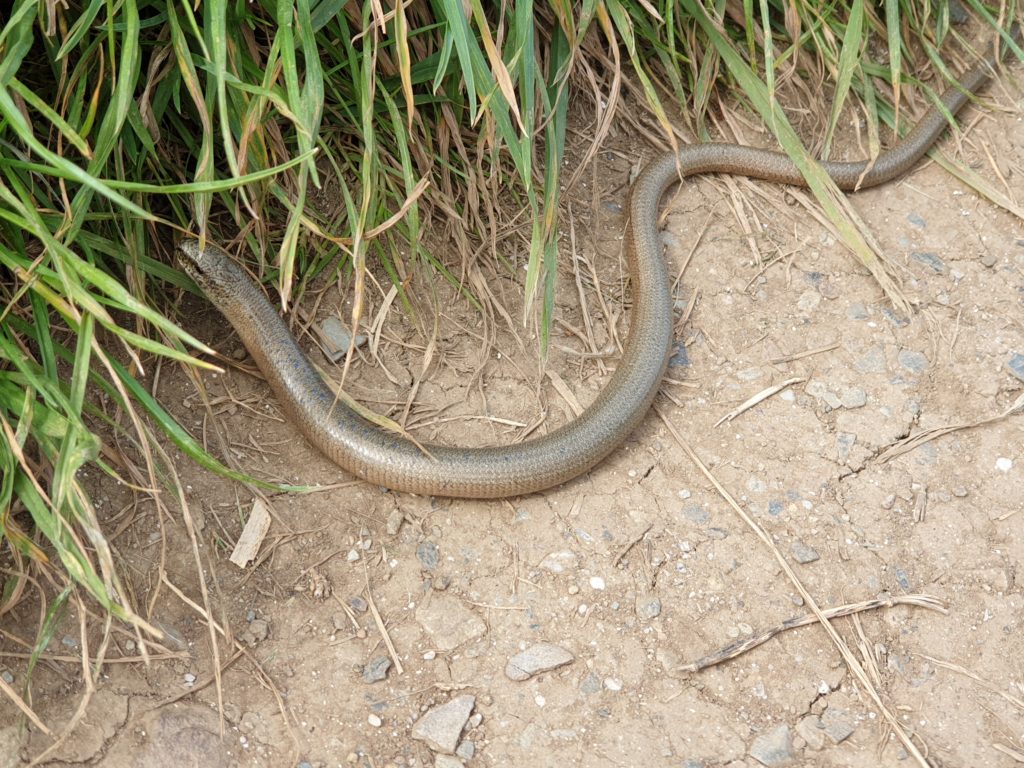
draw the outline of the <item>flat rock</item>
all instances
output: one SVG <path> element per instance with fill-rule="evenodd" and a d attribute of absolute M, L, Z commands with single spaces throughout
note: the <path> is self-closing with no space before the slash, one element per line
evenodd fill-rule
<path fill-rule="evenodd" d="M 906 349 L 902 349 L 898 354 L 898 361 L 901 366 L 912 373 L 921 373 L 927 368 L 928 360 L 926 356 L 922 353 Z"/>
<path fill-rule="evenodd" d="M 838 744 L 845 740 L 854 733 L 856 726 L 849 712 L 845 710 L 832 708 L 830 706 L 821 717 L 824 732 L 833 743 Z"/>
<path fill-rule="evenodd" d="M 464 768 L 464 763 L 458 757 L 454 757 L 449 755 L 440 754 L 435 756 L 434 768 Z"/>
<path fill-rule="evenodd" d="M 1024 381 L 1024 354 L 1017 353 L 1012 356 L 1008 363 L 1008 367 L 1013 375 L 1022 381 Z"/>
<path fill-rule="evenodd" d="M 412 737 L 426 743 L 432 750 L 448 755 L 454 755 L 461 734 L 475 704 L 475 695 L 461 695 L 444 704 L 428 710 L 412 727 Z"/>
<path fill-rule="evenodd" d="M 384 680 L 392 664 L 391 659 L 386 656 L 381 656 L 374 659 L 366 665 L 363 669 L 362 675 L 363 681 L 370 684 Z"/>
<path fill-rule="evenodd" d="M 867 401 L 866 394 L 863 389 L 857 388 L 847 388 L 842 391 L 840 398 L 843 407 L 850 409 L 860 408 L 866 405 Z"/>
<path fill-rule="evenodd" d="M 434 598 L 419 606 L 416 613 L 416 619 L 431 637 L 437 650 L 450 651 L 467 642 L 483 635 L 486 631 L 486 623 L 454 596 L 435 593 Z"/>
<path fill-rule="evenodd" d="M 798 724 L 796 728 L 796 732 L 807 744 L 809 748 L 816 751 L 823 749 L 825 742 L 825 733 L 823 725 L 820 718 L 814 715 L 810 715 L 802 719 Z"/>
<path fill-rule="evenodd" d="M 564 666 L 572 662 L 575 658 L 570 652 L 556 645 L 544 643 L 540 643 L 531 646 L 510 659 L 505 668 L 505 673 L 508 678 L 515 681 L 524 681 L 537 674 Z"/>
<path fill-rule="evenodd" d="M 935 273 L 943 273 L 945 270 L 945 264 L 936 254 L 929 252 L 924 252 L 916 251 L 911 254 L 912 258 L 929 268 Z"/>
<path fill-rule="evenodd" d="M 418 545 L 416 549 L 416 555 L 422 566 L 426 570 L 431 571 L 437 568 L 440 557 L 439 549 L 436 543 L 429 540 L 425 540 Z"/>
<path fill-rule="evenodd" d="M 542 569 L 554 574 L 560 574 L 577 567 L 577 558 L 574 552 L 568 551 L 551 552 L 544 557 L 539 566 Z"/>
<path fill-rule="evenodd" d="M 658 617 L 662 609 L 662 604 L 659 598 L 649 595 L 638 597 L 636 604 L 636 613 L 641 619 L 648 620 Z"/>
<path fill-rule="evenodd" d="M 756 738 L 750 749 L 750 756 L 768 768 L 772 768 L 789 764 L 795 758 L 789 725 L 784 724 Z"/>
<path fill-rule="evenodd" d="M 792 542 L 791 550 L 796 560 L 801 564 L 808 564 L 817 561 L 820 557 L 817 551 L 813 548 L 799 540 Z"/>

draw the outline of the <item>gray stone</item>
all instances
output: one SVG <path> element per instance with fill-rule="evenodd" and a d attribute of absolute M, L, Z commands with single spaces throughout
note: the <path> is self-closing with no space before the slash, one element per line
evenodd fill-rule
<path fill-rule="evenodd" d="M 784 510 L 784 502 L 778 499 L 774 499 L 769 501 L 767 506 L 768 514 L 774 517 L 778 517 Z"/>
<path fill-rule="evenodd" d="M 602 690 L 603 684 L 601 679 L 595 672 L 591 672 L 584 678 L 579 687 L 580 692 L 585 695 L 590 695 L 598 692 Z"/>
<path fill-rule="evenodd" d="M 363 681 L 369 684 L 375 683 L 386 679 L 387 673 L 390 668 L 392 663 L 390 658 L 386 656 L 381 656 L 374 659 L 364 666 L 362 674 Z"/>
<path fill-rule="evenodd" d="M 435 593 L 433 599 L 420 605 L 416 613 L 417 620 L 431 637 L 436 649 L 443 651 L 450 651 L 467 642 L 483 635 L 487 630 L 486 623 L 454 596 Z"/>
<path fill-rule="evenodd" d="M 866 392 L 859 388 L 847 388 L 842 391 L 840 398 L 843 407 L 850 409 L 862 408 L 867 402 Z"/>
<path fill-rule="evenodd" d="M 855 433 L 839 432 L 836 436 L 836 442 L 837 458 L 840 463 L 846 463 L 849 457 L 850 452 L 857 439 Z"/>
<path fill-rule="evenodd" d="M 337 362 L 346 356 L 351 342 L 351 334 L 336 316 L 330 316 L 317 326 L 320 337 L 324 344 L 328 358 L 333 362 Z M 356 334 L 355 345 L 359 347 L 366 343 L 367 337 L 361 334 Z"/>
<path fill-rule="evenodd" d="M 852 320 L 862 320 L 868 318 L 868 313 L 864 305 L 860 303 L 855 303 L 848 306 L 846 311 L 847 317 Z"/>
<path fill-rule="evenodd" d="M 416 556 L 425 570 L 431 571 L 435 569 L 439 562 L 439 549 L 436 543 L 429 540 L 425 540 L 418 545 L 416 549 Z"/>
<path fill-rule="evenodd" d="M 444 704 L 428 710 L 412 727 L 412 738 L 425 742 L 433 751 L 451 755 L 455 753 L 459 738 L 475 704 L 475 697 L 471 695 L 461 695 Z"/>
<path fill-rule="evenodd" d="M 820 718 L 814 715 L 810 715 L 802 719 L 796 727 L 796 731 L 797 735 L 803 738 L 809 748 L 816 751 L 823 749 L 825 742 L 825 734 L 824 727 Z"/>
<path fill-rule="evenodd" d="M 987 252 L 981 256 L 981 261 L 982 265 L 988 268 L 994 267 L 998 260 L 998 258 L 993 252 Z"/>
<path fill-rule="evenodd" d="M 542 569 L 554 574 L 560 574 L 570 570 L 574 570 L 577 566 L 578 562 L 576 554 L 570 551 L 559 551 L 550 553 L 544 557 L 539 566 Z"/>
<path fill-rule="evenodd" d="M 821 717 L 824 732 L 834 744 L 839 744 L 853 734 L 856 728 L 852 718 L 846 710 L 830 708 L 829 707 Z"/>
<path fill-rule="evenodd" d="M 682 343 L 677 342 L 673 345 L 672 352 L 668 365 L 671 367 L 690 367 L 690 362 L 686 346 Z"/>
<path fill-rule="evenodd" d="M 269 623 L 263 619 L 257 618 L 249 622 L 249 627 L 248 631 L 257 643 L 266 640 L 269 636 Z"/>
<path fill-rule="evenodd" d="M 1022 381 L 1024 381 L 1024 354 L 1017 353 L 1012 356 L 1008 363 L 1008 368 L 1013 375 Z"/>
<path fill-rule="evenodd" d="M 909 593 L 911 590 L 911 584 L 907 573 L 904 568 L 896 567 L 894 573 L 897 583 L 903 591 Z"/>
<path fill-rule="evenodd" d="M 475 745 L 473 741 L 467 740 L 463 740 L 456 749 L 456 755 L 467 761 L 472 759 L 475 754 Z"/>
<path fill-rule="evenodd" d="M 914 373 L 920 374 L 927 368 L 928 362 L 927 358 L 924 354 L 911 350 L 903 349 L 898 354 L 898 362 L 904 368 Z"/>
<path fill-rule="evenodd" d="M 686 518 L 692 522 L 699 525 L 706 523 L 709 519 L 709 512 L 698 504 L 691 504 L 683 507 L 683 513 Z"/>
<path fill-rule="evenodd" d="M 713 528 L 709 528 L 706 532 L 707 538 L 714 540 L 723 540 L 728 537 L 729 534 L 727 530 L 715 527 Z"/>
<path fill-rule="evenodd" d="M 350 596 L 346 602 L 351 608 L 357 612 L 362 613 L 366 612 L 368 609 L 368 604 L 366 600 L 360 596 Z"/>
<path fill-rule="evenodd" d="M 799 540 L 795 540 L 791 546 L 791 550 L 796 560 L 801 564 L 808 564 L 817 561 L 820 557 L 817 551 L 813 548 Z"/>
<path fill-rule="evenodd" d="M 936 254 L 929 252 L 914 251 L 911 255 L 915 260 L 923 264 L 937 274 L 945 272 L 945 264 Z"/>
<path fill-rule="evenodd" d="M 971 14 L 967 11 L 959 0 L 949 0 L 948 5 L 949 18 L 952 23 L 958 25 L 963 25 L 969 22 L 972 18 Z"/>
<path fill-rule="evenodd" d="M 452 756 L 450 755 L 440 754 L 435 756 L 434 768 L 464 768 L 464 763 L 457 757 Z"/>
<path fill-rule="evenodd" d="M 639 618 L 646 620 L 650 620 L 659 616 L 661 612 L 662 606 L 660 599 L 653 596 L 643 596 L 637 599 L 636 608 L 636 612 Z"/>
<path fill-rule="evenodd" d="M 398 533 L 405 518 L 403 510 L 395 509 L 389 514 L 386 525 L 387 534 L 394 536 Z"/>
<path fill-rule="evenodd" d="M 755 739 L 750 749 L 750 756 L 768 768 L 772 768 L 789 764 L 795 758 L 789 725 L 784 724 Z"/>
<path fill-rule="evenodd" d="M 880 310 L 881 314 L 895 327 L 900 328 L 909 325 L 909 319 L 896 313 L 888 307 L 882 307 Z"/>
<path fill-rule="evenodd" d="M 574 656 L 568 651 L 556 645 L 544 643 L 540 643 L 531 646 L 510 659 L 505 668 L 505 673 L 508 678 L 515 681 L 524 681 L 537 674 L 555 669 L 568 664 L 574 660 Z"/>
<path fill-rule="evenodd" d="M 918 214 L 914 212 L 910 212 L 906 217 L 908 222 L 913 226 L 919 229 L 923 229 L 926 227 L 926 223 L 924 219 Z"/>

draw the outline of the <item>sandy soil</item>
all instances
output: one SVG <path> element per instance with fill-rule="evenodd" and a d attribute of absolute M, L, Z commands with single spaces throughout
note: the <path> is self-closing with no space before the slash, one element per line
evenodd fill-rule
<path fill-rule="evenodd" d="M 915 310 L 909 317 L 893 310 L 868 275 L 803 206 L 803 194 L 744 180 L 696 179 L 671 200 L 666 218 L 667 260 L 674 275 L 689 261 L 678 290 L 680 314 L 696 298 L 657 409 L 625 445 L 589 475 L 549 492 L 494 503 L 418 498 L 356 483 L 312 450 L 285 421 L 262 381 L 237 370 L 204 378 L 216 417 L 209 420 L 192 383 L 168 369 L 159 393 L 216 454 L 218 424 L 239 467 L 276 480 L 338 486 L 314 494 L 270 497 L 274 520 L 257 565 L 241 570 L 227 560 L 255 498 L 251 491 L 178 460 L 215 618 L 239 644 L 219 644 L 224 720 L 220 720 L 208 626 L 166 583 L 202 604 L 193 549 L 181 518 L 163 520 L 163 538 L 152 503 L 141 503 L 116 543 L 127 583 L 166 631 L 171 659 L 106 666 L 83 722 L 47 763 L 118 766 L 676 766 L 900 766 L 914 763 L 820 624 L 785 631 L 734 659 L 695 673 L 683 666 L 807 613 L 810 607 L 778 563 L 777 550 L 822 610 L 889 597 L 932 596 L 946 612 L 908 605 L 874 608 L 832 623 L 887 707 L 936 766 L 1010 767 L 1024 755 L 1024 596 L 1019 574 L 1024 556 L 1024 416 L 945 434 L 888 460 L 888 447 L 926 429 L 979 422 L 1003 413 L 1024 391 L 1024 235 L 1021 220 L 983 200 L 933 164 L 896 183 L 855 195 L 853 203 L 893 263 Z M 505 442 L 571 419 L 572 410 L 502 318 L 484 324 L 467 306 L 441 295 L 447 309 L 432 361 L 410 414 L 422 438 L 474 443 Z M 594 176 L 574 191 L 574 212 L 591 211 L 566 232 L 556 332 L 549 364 L 583 405 L 591 401 L 619 357 L 599 355 L 629 323 L 621 251 L 622 205 L 638 144 L 620 139 L 599 155 Z M 378 363 L 367 353 L 353 371 L 348 389 L 371 406 L 400 416 L 428 340 L 395 308 L 382 335 Z M 980 119 L 962 144 L 942 143 L 1008 195 L 1024 197 L 1024 122 L 1010 111 Z M 45 660 L 33 675 L 34 707 L 54 729 L 69 720 L 82 696 L 80 664 Z M 472 703 L 447 726 L 460 756 L 438 756 L 413 725 L 433 707 Z M 510 658 L 538 642 L 557 645 L 572 662 L 518 681 L 505 674 Z M 40 752 L 49 740 L 11 725 L 0 731 L 0 766 Z M 194 329 L 229 355 L 239 346 L 204 302 L 191 301 Z M 681 447 L 669 423 L 769 538 L 759 539 Z M 73 657 L 80 653 L 79 616 L 71 609 L 54 637 L 50 652 Z M 519 277 L 482 275 L 513 318 L 521 315 Z M 134 497 L 108 480 L 94 477 L 104 513 L 113 519 Z M 720 420 L 751 396 L 789 381 L 780 391 L 729 421 Z M 130 635 L 116 632 L 107 656 L 138 656 Z M 25 682 L 23 662 L 7 658 L 2 665 L 17 688 Z M 588 314 L 594 346 L 588 349 L 567 327 L 585 331 Z M 34 627 L 38 608 L 26 604 L 17 619 Z M 337 304 L 333 288 L 320 304 L 319 317 Z"/>

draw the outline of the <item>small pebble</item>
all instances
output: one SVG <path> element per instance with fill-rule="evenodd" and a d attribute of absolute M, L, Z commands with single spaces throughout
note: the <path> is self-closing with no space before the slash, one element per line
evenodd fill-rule
<path fill-rule="evenodd" d="M 194 684 L 197 680 L 197 676 L 192 673 L 186 673 L 184 676 L 184 681 L 186 685 L 190 686 Z"/>
<path fill-rule="evenodd" d="M 381 727 L 382 723 L 382 719 L 378 716 L 374 714 L 370 714 L 367 719 L 367 722 L 372 726 L 376 728 Z"/>
<path fill-rule="evenodd" d="M 593 671 L 580 683 L 580 692 L 585 695 L 591 695 L 600 691 L 602 686 L 602 681 Z"/>
<path fill-rule="evenodd" d="M 1012 356 L 1008 363 L 1008 367 L 1012 374 L 1020 380 L 1024 381 L 1024 354 L 1017 353 Z"/>
<path fill-rule="evenodd" d="M 390 514 L 387 521 L 386 526 L 387 533 L 392 536 L 398 533 L 404 520 L 404 514 L 400 509 L 395 509 Z"/>
<path fill-rule="evenodd" d="M 360 556 L 359 552 L 355 549 L 351 549 L 348 553 L 346 557 L 347 562 L 353 563 L 359 560 Z"/>
<path fill-rule="evenodd" d="M 475 745 L 472 741 L 466 740 L 460 743 L 456 751 L 456 755 L 461 758 L 468 761 L 474 757 L 475 751 Z"/>
<path fill-rule="evenodd" d="M 690 367 L 690 362 L 686 346 L 680 342 L 676 342 L 673 346 L 671 356 L 668 363 L 669 367 Z"/>
<path fill-rule="evenodd" d="M 386 656 L 381 656 L 374 659 L 363 668 L 362 677 L 364 682 L 368 684 L 379 682 L 386 679 L 388 671 L 392 664 L 391 659 Z"/>
<path fill-rule="evenodd" d="M 918 214 L 914 212 L 910 212 L 906 217 L 908 222 L 914 227 L 919 229 L 923 229 L 926 227 L 926 223 L 924 219 Z"/>
<path fill-rule="evenodd" d="M 798 540 L 792 543 L 791 550 L 796 560 L 801 564 L 808 564 L 817 561 L 820 557 L 818 553 L 814 548 L 807 545 Z"/>
<path fill-rule="evenodd" d="M 886 510 L 892 509 L 895 503 L 896 495 L 890 492 L 881 503 L 881 507 Z"/>
<path fill-rule="evenodd" d="M 864 305 L 860 303 L 855 303 L 847 307 L 846 313 L 848 318 L 852 320 L 862 320 L 868 318 L 868 313 Z"/>
<path fill-rule="evenodd" d="M 559 574 L 573 570 L 577 567 L 577 556 L 573 552 L 566 550 L 567 551 L 552 552 L 545 556 L 539 565 L 540 568 L 554 574 Z"/>
<path fill-rule="evenodd" d="M 453 755 L 458 744 L 458 740 L 475 704 L 475 697 L 471 695 L 461 695 L 444 704 L 431 708 L 412 727 L 412 738 L 425 742 L 434 751 Z"/>
<path fill-rule="evenodd" d="M 555 669 L 568 664 L 574 660 L 573 654 L 559 646 L 546 643 L 539 643 L 533 645 L 511 658 L 505 668 L 505 673 L 508 678 L 514 681 L 524 681 L 537 674 Z"/>
<path fill-rule="evenodd" d="M 440 558 L 439 549 L 436 543 L 429 540 L 425 540 L 418 545 L 416 549 L 416 556 L 425 570 L 431 571 L 436 569 Z"/>
<path fill-rule="evenodd" d="M 926 368 L 928 364 L 927 358 L 921 353 L 914 351 L 905 349 L 898 352 L 898 361 L 901 366 L 913 373 L 922 373 Z"/>
<path fill-rule="evenodd" d="M 360 596 L 350 596 L 346 602 L 351 608 L 357 612 L 362 613 L 366 612 L 368 609 L 368 604 L 366 600 Z"/>
<path fill-rule="evenodd" d="M 0 675 L 4 682 L 8 684 L 13 684 L 14 680 L 15 679 L 13 675 L 10 671 L 4 670 Z"/>
<path fill-rule="evenodd" d="M 438 653 L 434 650 L 429 650 L 424 652 L 422 656 L 424 660 L 430 661 L 435 659 Z"/>
<path fill-rule="evenodd" d="M 327 355 L 332 362 L 338 362 L 346 356 L 351 340 L 351 334 L 336 316 L 329 316 L 319 326 L 320 335 L 327 350 Z M 355 338 L 355 346 L 359 347 L 366 343 L 367 337 L 362 334 L 357 334 Z"/>
<path fill-rule="evenodd" d="M 911 590 L 911 586 L 908 574 L 903 568 L 895 568 L 894 573 L 897 583 L 904 592 L 909 593 Z"/>
<path fill-rule="evenodd" d="M 899 328 L 906 327 L 910 322 L 908 318 L 896 313 L 888 307 L 881 307 L 880 311 L 884 318 L 894 326 Z"/>
<path fill-rule="evenodd" d="M 809 715 L 801 720 L 796 727 L 796 731 L 810 749 L 817 751 L 823 749 L 825 742 L 825 735 L 822 722 L 818 716 L 814 715 Z"/>
<path fill-rule="evenodd" d="M 606 678 L 603 682 L 606 689 L 613 692 L 617 692 L 622 690 L 622 682 L 614 678 Z"/>
<path fill-rule="evenodd" d="M 999 457 L 995 464 L 996 469 L 1004 473 L 1008 473 L 1012 469 L 1013 465 L 1013 461 L 1009 458 L 1003 457 Z"/>
<path fill-rule="evenodd" d="M 865 406 L 867 401 L 866 394 L 861 388 L 849 388 L 843 390 L 840 399 L 843 406 L 848 409 L 855 409 Z"/>
<path fill-rule="evenodd" d="M 995 254 L 990 252 L 986 252 L 981 258 L 981 262 L 984 267 L 990 268 L 994 267 L 998 260 Z"/>
<path fill-rule="evenodd" d="M 269 636 L 269 624 L 266 620 L 257 618 L 249 622 L 249 631 L 258 643 L 266 640 Z"/>
<path fill-rule="evenodd" d="M 945 270 L 945 264 L 936 254 L 928 252 L 924 252 L 915 251 L 911 255 L 915 260 L 921 263 L 936 273 L 943 273 Z"/>
<path fill-rule="evenodd" d="M 605 580 L 599 576 L 592 576 L 589 581 L 591 588 L 595 590 L 604 590 L 606 586 Z"/>
<path fill-rule="evenodd" d="M 638 599 L 636 609 L 637 614 L 641 619 L 648 620 L 655 618 L 660 615 L 662 607 L 660 599 L 652 596 L 646 596 Z"/>
<path fill-rule="evenodd" d="M 961 485 L 953 488 L 952 492 L 955 497 L 962 498 L 967 496 L 968 492 L 967 488 Z"/>
<path fill-rule="evenodd" d="M 846 711 L 829 707 L 822 716 L 821 719 L 825 733 L 833 743 L 838 744 L 845 740 L 855 732 L 855 725 Z"/>
<path fill-rule="evenodd" d="M 750 756 L 768 768 L 785 765 L 791 762 L 795 756 L 793 749 L 792 738 L 788 725 L 783 724 L 755 739 L 750 749 Z"/>

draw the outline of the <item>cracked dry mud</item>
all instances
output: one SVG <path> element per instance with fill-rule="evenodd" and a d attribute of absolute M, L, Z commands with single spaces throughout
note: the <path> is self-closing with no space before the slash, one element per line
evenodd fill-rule
<path fill-rule="evenodd" d="M 818 626 L 790 631 L 726 664 L 691 675 L 679 666 L 805 611 L 768 549 L 735 516 L 652 413 L 629 441 L 591 474 L 550 492 L 492 504 L 417 498 L 359 484 L 305 496 L 277 496 L 270 541 L 281 535 L 274 558 L 244 573 L 226 561 L 251 495 L 180 460 L 219 616 L 253 643 L 252 653 L 281 691 L 289 722 L 244 657 L 224 671 L 225 736 L 222 741 L 213 685 L 168 706 L 159 703 L 210 678 L 208 629 L 166 588 L 153 613 L 188 644 L 177 660 L 108 666 L 85 722 L 49 764 L 255 766 L 309 765 L 632 766 L 752 766 L 776 753 L 802 766 L 901 766 L 911 764 Z M 891 594 L 926 593 L 946 601 L 948 615 L 903 606 L 834 622 L 858 657 L 870 656 L 882 697 L 938 764 L 1008 768 L 1024 745 L 1024 712 L 1005 697 L 1023 698 L 1024 416 L 940 438 L 883 464 L 878 457 L 893 441 L 926 428 L 983 419 L 1004 411 L 1024 389 L 1009 363 L 1024 350 L 1024 231 L 1019 220 L 984 201 L 933 165 L 896 183 L 856 195 L 853 203 L 893 262 L 917 311 L 908 319 L 893 311 L 863 269 L 784 190 L 757 183 L 703 179 L 688 183 L 669 205 L 666 241 L 673 275 L 702 235 L 679 289 L 680 306 L 700 292 L 689 323 L 676 337 L 687 344 L 688 364 L 671 369 L 659 406 L 721 482 L 763 526 L 823 608 Z M 546 407 L 545 428 L 569 418 L 568 408 L 501 324 L 479 381 L 480 343 L 448 320 L 413 414 L 448 418 L 476 412 L 533 425 Z M 326 484 L 345 479 L 283 423 L 262 382 L 232 371 L 206 380 L 212 396 L 230 394 L 247 405 L 219 412 L 240 465 L 293 482 Z M 599 206 L 589 224 L 576 223 L 577 247 L 594 264 L 611 312 L 622 313 L 621 214 L 614 209 L 635 156 L 606 151 L 598 158 Z M 1014 113 L 983 118 L 963 146 L 967 162 L 1010 194 L 1024 198 L 1024 122 Z M 351 393 L 384 410 L 379 401 L 403 402 L 422 353 L 386 342 L 389 334 L 424 342 L 397 318 L 380 349 L 390 377 L 365 360 L 352 378 Z M 148 603 L 160 554 L 149 504 L 116 544 L 140 605 Z M 550 364 L 585 406 L 598 391 L 615 359 L 580 358 L 580 342 L 557 324 Z M 437 757 L 411 730 L 426 711 L 466 694 L 476 701 L 456 754 Z M 81 692 L 77 665 L 58 662 L 35 671 L 33 706 L 53 727 L 67 721 Z M 536 642 L 557 644 L 573 662 L 517 683 L 504 676 L 509 659 Z M 461 442 L 506 441 L 516 433 L 500 423 L 456 419 L 420 434 Z M 181 526 L 168 529 L 168 577 L 198 600 L 195 567 Z M 200 433 L 204 416 L 182 376 L 169 376 L 160 391 L 189 427 Z M 365 668 L 387 654 L 368 602 L 372 596 L 401 662 L 376 683 Z M 574 275 L 563 272 L 557 312 L 568 324 L 583 328 Z M 803 380 L 717 428 L 719 419 L 753 394 L 791 377 Z M 106 515 L 131 501 L 125 489 L 93 477 Z M 189 308 L 206 314 L 199 333 L 232 352 L 209 308 L 197 301 Z M 516 318 L 518 284 L 492 275 L 490 286 Z M 78 617 L 71 611 L 53 646 L 75 654 Z M 587 290 L 597 349 L 607 344 L 607 319 Z M 458 323 L 482 333 L 477 316 L 449 301 Z M 751 241 L 736 221 L 735 204 L 756 232 Z M 33 732 L 25 748 L 36 754 L 49 742 Z M 963 666 L 995 690 L 947 667 Z M 119 635 L 109 654 L 130 653 Z M 7 662 L 17 686 L 25 668 Z M 594 191 L 587 181 L 577 212 Z M 767 263 L 753 264 L 751 242 Z"/>

